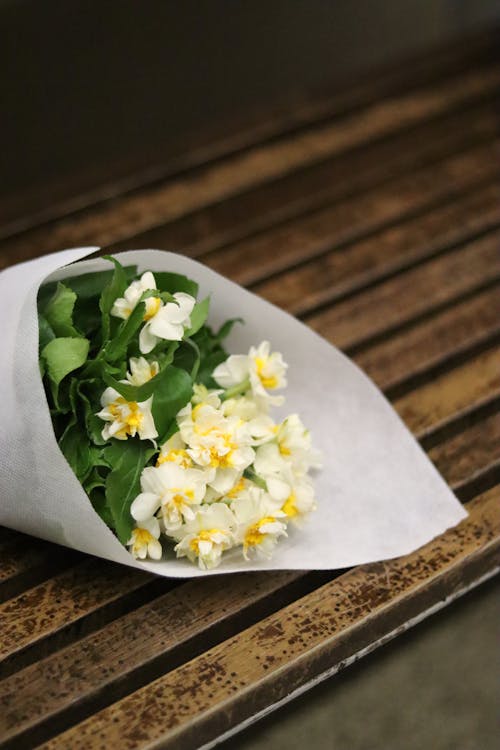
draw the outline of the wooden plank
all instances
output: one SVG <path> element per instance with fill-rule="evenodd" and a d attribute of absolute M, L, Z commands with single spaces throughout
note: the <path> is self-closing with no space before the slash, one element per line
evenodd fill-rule
<path fill-rule="evenodd" d="M 300 169 L 290 174 L 228 198 L 173 221 L 123 239 L 119 242 L 108 246 L 109 251 L 129 248 L 146 247 L 169 248 L 195 257 L 221 246 L 233 243 L 273 226 L 385 182 L 392 178 L 473 146 L 498 134 L 499 125 L 496 101 L 487 101 L 464 111 L 453 112 L 403 131 L 385 139 L 375 141 L 328 159 Z"/>
<path fill-rule="evenodd" d="M 469 484 L 485 473 L 500 466 L 500 453 L 498 449 L 500 445 L 500 414 L 498 411 L 488 417 L 474 424 L 457 435 L 436 446 L 429 451 L 429 456 L 443 476 L 456 492 L 460 492 Z"/>
<path fill-rule="evenodd" d="M 454 200 L 462 194 L 497 178 L 498 142 L 494 142 L 451 157 L 388 183 L 375 190 L 348 198 L 324 209 L 288 222 L 272 230 L 203 256 L 203 262 L 219 272 L 244 285 L 253 284 L 305 261 L 344 247 L 396 222 L 434 208 L 440 203 Z"/>
<path fill-rule="evenodd" d="M 470 503 L 468 518 L 413 554 L 390 561 L 360 566 L 302 598 L 98 713 L 43 745 L 46 750 L 60 748 L 75 750 L 106 747 L 118 744 L 124 750 L 143 747 L 183 750 L 198 747 L 200 739 L 207 743 L 306 686 L 309 681 L 323 678 L 405 629 L 465 590 L 499 564 L 500 534 L 500 491 L 497 487 Z"/>
<path fill-rule="evenodd" d="M 155 181 L 164 180 L 181 171 L 194 168 L 271 138 L 292 132 L 320 121 L 353 111 L 389 95 L 394 96 L 402 92 L 406 93 L 420 87 L 498 58 L 498 33 L 484 30 L 479 33 L 441 49 L 407 60 L 396 68 L 392 65 L 379 71 L 375 81 L 372 71 L 364 80 L 346 81 L 343 91 L 307 92 L 264 112 L 246 113 L 242 122 L 233 121 L 229 130 L 226 123 L 211 131 L 188 138 L 170 154 L 145 153 L 140 160 L 130 160 L 128 155 L 115 164 L 91 165 L 80 173 L 45 186 L 42 204 L 39 188 L 13 195 L 3 207 L 2 235 L 6 236 L 118 196 L 128 191 L 139 189 Z"/>
<path fill-rule="evenodd" d="M 500 184 L 496 180 L 490 184 L 478 187 L 471 192 L 457 197 L 452 201 L 405 219 L 399 223 L 345 247 L 334 249 L 324 255 L 282 273 L 254 286 L 253 291 L 295 315 L 304 315 L 320 305 L 325 305 L 423 261 L 453 246 L 471 238 L 500 224 Z"/>
<path fill-rule="evenodd" d="M 463 247 L 428 261 L 404 273 L 338 302 L 324 311 L 308 317 L 307 324 L 330 340 L 338 347 L 351 350 L 355 346 L 398 328 L 421 315 L 428 314 L 442 306 L 453 302 L 491 282 L 500 275 L 500 255 L 498 251 L 500 239 L 500 230 L 495 230 Z"/>
<path fill-rule="evenodd" d="M 255 617 L 256 606 L 261 617 L 266 609 L 276 609 L 305 589 L 308 580 L 311 590 L 322 582 L 293 572 L 274 574 L 245 574 L 229 577 L 224 588 L 217 579 L 191 581 L 109 624 L 102 629 L 13 674 L 0 683 L 0 735 L 8 745 L 13 742 L 16 748 L 29 747 L 81 719 L 176 666 L 186 658 L 208 647 L 211 638 L 221 641 L 221 631 L 228 635 Z M 462 489 L 471 480 L 491 470 L 499 461 L 495 444 L 500 427 L 497 413 L 495 422 L 492 416 L 432 450 L 431 457 L 453 488 Z"/>
<path fill-rule="evenodd" d="M 451 307 L 392 336 L 388 339 L 362 350 L 355 355 L 355 362 L 387 393 L 400 393 L 402 384 L 409 390 L 420 379 L 429 379 L 438 369 L 449 365 L 473 349 L 485 344 L 500 333 L 500 285 L 495 286 Z M 335 329 L 331 333 L 335 337 Z"/>
<path fill-rule="evenodd" d="M 2 676 L 9 673 L 14 663 L 18 666 L 23 664 L 23 660 L 32 648 L 38 645 L 37 656 L 43 655 L 43 648 L 54 646 L 56 637 L 83 618 L 95 613 L 97 625 L 100 618 L 109 619 L 104 608 L 114 609 L 115 616 L 121 613 L 128 597 L 135 593 L 135 599 L 140 602 L 139 591 L 156 577 L 138 570 L 87 557 L 82 563 L 32 588 L 0 605 L 0 631 L 2 635 L 0 643 L 0 672 Z M 45 639 L 50 637 L 52 641 L 48 643 Z"/>
<path fill-rule="evenodd" d="M 0 544 L 0 603 L 13 596 L 30 586 L 35 585 L 55 572 L 60 571 L 77 561 L 82 556 L 75 551 L 53 545 L 23 534 L 14 533 L 6 536 L 4 542 Z"/>
<path fill-rule="evenodd" d="M 494 93 L 500 81 L 500 68 L 495 64 L 464 74 L 440 84 L 374 104 L 352 115 L 261 146 L 256 146 L 236 155 L 159 186 L 146 189 L 100 205 L 79 216 L 71 216 L 51 226 L 20 236 L 17 241 L 10 240 L 2 250 L 2 256 L 7 256 L 5 264 L 64 247 L 91 244 L 97 241 L 102 245 L 118 242 L 122 239 L 196 210 L 295 171 L 303 167 L 381 137 L 390 135 L 414 124 L 439 115 L 453 107 L 459 107 Z"/>
<path fill-rule="evenodd" d="M 89 714 L 99 705 L 106 705 L 204 650 L 213 643 L 257 620 L 282 606 L 320 584 L 325 576 L 309 575 L 309 586 L 302 572 L 248 573 L 229 576 L 224 585 L 215 577 L 188 582 L 108 625 L 95 633 L 16 673 L 0 682 L 0 746 L 13 740 L 17 748 L 29 746 L 54 733 L 56 729 Z"/>
<path fill-rule="evenodd" d="M 500 395 L 500 349 L 496 346 L 462 365 L 438 377 L 434 380 L 396 400 L 394 406 L 402 418 L 422 441 L 430 432 L 440 430 L 452 421 L 463 417 L 474 409 Z"/>

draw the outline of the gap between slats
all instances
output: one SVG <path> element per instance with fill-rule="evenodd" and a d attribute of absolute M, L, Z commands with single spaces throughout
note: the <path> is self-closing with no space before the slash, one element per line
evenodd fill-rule
<path fill-rule="evenodd" d="M 94 634 L 31 666 L 0 683 L 0 702 L 4 736 L 11 736 L 17 750 L 44 740 L 80 720 L 204 652 L 211 647 L 289 603 L 341 575 L 341 571 L 334 573 L 279 573 L 268 576 L 245 574 L 231 577 L 222 593 L 217 579 L 208 579 L 203 585 L 198 581 L 185 584 L 174 591 L 118 620 Z M 455 442 L 433 454 L 438 466 L 447 466 L 451 453 L 464 462 L 463 445 Z M 54 702 L 53 709 L 36 721 L 30 711 L 38 712 L 46 700 Z M 135 655 L 131 649 L 139 631 L 144 641 Z M 184 630 L 192 633 L 179 645 L 175 645 Z M 9 740 L 2 748 L 12 747 Z M 130 644 L 124 649 L 123 638 Z M 46 683 L 40 680 L 40 675 L 45 675 Z M 211 609 L 206 613 L 207 601 Z M 469 455 L 468 466 L 473 465 Z M 93 660 L 85 667 L 90 656 Z M 455 467 L 455 476 L 460 476 Z"/>
<path fill-rule="evenodd" d="M 214 739 L 230 727 L 274 702 L 325 669 L 326 664 L 341 662 L 363 645 L 373 645 L 444 598 L 483 577 L 497 565 L 500 534 L 498 527 L 498 487 L 471 503 L 469 518 L 411 555 L 385 562 L 359 566 L 290 605 L 131 694 L 46 744 L 46 748 L 98 748 L 119 741 L 123 748 L 156 747 L 195 748 L 195 738 Z"/>
<path fill-rule="evenodd" d="M 481 34 L 468 38 L 465 45 L 461 43 L 452 45 L 444 51 L 436 49 L 430 54 L 407 61 L 395 70 L 392 66 L 379 72 L 375 84 L 371 75 L 364 81 L 359 81 L 332 96 L 303 97 L 279 110 L 264 121 L 261 116 L 240 132 L 224 133 L 221 140 L 216 138 L 204 145 L 191 148 L 167 162 L 148 166 L 138 172 L 117 178 L 113 183 L 108 182 L 90 190 L 84 191 L 67 200 L 67 189 L 62 199 L 57 197 L 57 188 L 50 208 L 29 213 L 22 218 L 15 219 L 3 228 L 5 236 L 28 230 L 38 224 L 54 220 L 104 201 L 171 179 L 179 173 L 237 153 L 260 143 L 271 142 L 279 137 L 295 135 L 307 127 L 350 114 L 375 102 L 433 84 L 439 80 L 455 76 L 474 65 L 478 66 L 498 57 L 498 30 L 493 33 Z M 26 207 L 26 195 L 22 201 Z"/>
<path fill-rule="evenodd" d="M 375 105 L 352 117 L 308 131 L 303 136 L 281 139 L 266 147 L 255 147 L 238 156 L 157 188 L 144 190 L 139 194 L 116 199 L 79 216 L 75 215 L 52 226 L 47 226 L 9 242 L 5 251 L 14 259 L 26 258 L 31 256 L 61 247 L 97 241 L 101 244 L 110 244 L 156 225 L 170 221 L 207 205 L 256 187 L 300 168 L 374 139 L 384 134 L 395 133 L 429 117 L 434 117 L 443 112 L 494 92 L 500 77 L 500 69 L 495 65 L 458 76 L 442 85 Z"/>

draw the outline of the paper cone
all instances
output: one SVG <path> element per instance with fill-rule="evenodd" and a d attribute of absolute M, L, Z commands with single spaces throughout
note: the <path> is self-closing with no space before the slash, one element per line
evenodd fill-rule
<path fill-rule="evenodd" d="M 314 445 L 324 453 L 324 467 L 315 477 L 318 509 L 307 518 L 301 530 L 289 526 L 289 538 L 280 540 L 271 560 L 244 562 L 240 550 L 232 551 L 210 575 L 245 570 L 342 568 L 410 553 L 464 518 L 467 514 L 384 396 L 359 368 L 328 342 L 288 314 L 191 259 L 163 251 L 143 250 L 115 254 L 122 264 L 138 264 L 139 270 L 170 271 L 184 274 L 200 283 L 200 299 L 211 293 L 210 325 L 217 327 L 230 317 L 243 317 L 245 325 L 234 328 L 227 345 L 232 353 L 244 353 L 264 339 L 270 340 L 273 350 L 281 351 L 289 366 L 285 406 L 280 410 L 282 415 L 297 411 L 312 433 Z M 0 438 L 0 524 L 108 559 L 174 578 L 207 575 L 185 559 L 171 558 L 157 562 L 136 562 L 99 517 L 57 445 L 38 367 L 37 290 L 43 281 L 109 268 L 109 263 L 101 259 L 74 263 L 97 249 L 77 248 L 46 256 L 9 268 L 0 274 L 0 315 L 3 345 L 0 369 L 2 400 L 2 422 Z"/>

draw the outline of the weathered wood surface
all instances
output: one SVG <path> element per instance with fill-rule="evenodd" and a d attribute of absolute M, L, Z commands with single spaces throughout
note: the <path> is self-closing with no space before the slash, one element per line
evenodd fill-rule
<path fill-rule="evenodd" d="M 382 388 L 471 514 L 462 524 L 408 557 L 335 574 L 302 572 L 240 575 L 185 583 L 161 580 L 0 528 L 0 748 L 30 748 L 45 742 L 52 748 L 193 748 L 211 741 L 362 655 L 493 573 L 498 568 L 500 461 L 498 448 L 500 433 L 500 190 L 498 180 L 499 119 L 494 100 L 500 77 L 497 46 L 487 38 L 464 52 L 444 52 L 406 75 L 399 71 L 345 95 L 313 101 L 214 146 L 183 161 L 183 170 L 170 178 L 168 165 L 121 185 L 81 196 L 80 203 L 59 201 L 48 214 L 30 214 L 0 231 L 0 266 L 75 244 L 99 244 L 113 248 L 154 246 L 177 249 L 201 260 L 293 313 L 350 354 Z"/>

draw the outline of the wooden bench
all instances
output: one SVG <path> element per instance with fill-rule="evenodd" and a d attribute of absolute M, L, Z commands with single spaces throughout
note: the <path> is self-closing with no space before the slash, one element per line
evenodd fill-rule
<path fill-rule="evenodd" d="M 161 579 L 0 529 L 0 749 L 42 746 L 61 749 L 208 747 L 332 675 L 447 604 L 497 572 L 500 534 L 500 355 L 500 186 L 498 178 L 499 117 L 494 98 L 500 84 L 499 39 L 491 34 L 477 43 L 448 50 L 339 94 L 303 102 L 186 158 L 182 171 L 170 163 L 155 169 L 154 180 L 138 174 L 132 190 L 123 182 L 81 195 L 77 202 L 59 194 L 48 212 L 21 212 L 1 230 L 0 267 L 64 247 L 98 243 L 110 250 L 159 246 L 191 255 L 296 315 L 349 354 L 384 391 L 471 514 L 463 523 L 407 557 L 331 573 L 295 572 L 237 575 L 184 582 Z"/>

